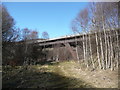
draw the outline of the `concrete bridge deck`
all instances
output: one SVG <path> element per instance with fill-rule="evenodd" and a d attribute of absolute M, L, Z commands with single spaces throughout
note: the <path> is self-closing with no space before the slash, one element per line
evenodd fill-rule
<path fill-rule="evenodd" d="M 86 35 L 88 36 L 89 34 L 91 39 L 94 38 L 95 38 L 95 33 L 89 33 L 87 34 L 81 34 L 71 35 L 67 36 L 67 35 L 63 37 L 61 37 L 50 39 L 42 39 L 28 40 L 26 42 L 28 44 L 38 45 L 42 47 L 44 46 L 48 47 L 52 47 L 50 46 L 57 44 L 61 44 L 68 43 L 72 45 L 76 45 L 75 41 L 76 42 L 78 43 L 78 44 L 83 41 L 83 36 Z M 118 28 L 117 32 L 118 30 L 118 34 L 120 34 L 120 30 Z M 107 33 L 109 33 L 110 30 L 109 30 L 105 33 L 109 32 Z M 104 33 L 102 30 L 101 33 Z M 19 43 L 25 42 L 23 40 L 22 42 Z M 111 30 L 111 31 L 115 31 L 113 30 Z M 103 36 L 102 38 L 104 38 Z"/>

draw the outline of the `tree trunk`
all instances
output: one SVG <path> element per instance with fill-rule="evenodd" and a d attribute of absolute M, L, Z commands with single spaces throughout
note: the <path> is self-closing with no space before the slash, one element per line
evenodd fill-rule
<path fill-rule="evenodd" d="M 108 62 L 107 63 L 109 63 L 107 64 L 107 68 L 110 68 L 110 61 L 111 61 L 110 55 L 111 56 L 110 40 L 109 40 L 109 36 L 111 35 L 108 33 L 108 35 L 107 35 L 107 41 L 108 43 L 107 43 L 108 44 L 108 56 L 109 56 L 108 58 Z M 109 31 L 108 31 L 109 32 Z"/>
<path fill-rule="evenodd" d="M 111 59 L 111 70 L 113 70 L 113 47 L 112 43 L 112 39 L 111 35 L 112 37 L 111 31 L 110 29 L 110 43 L 111 53 L 111 57 L 110 55 Z"/>
<path fill-rule="evenodd" d="M 105 66 L 107 69 L 107 64 L 108 64 L 107 60 L 108 60 L 107 56 L 108 54 L 107 50 L 107 46 L 106 33 L 105 27 L 104 14 L 104 9 L 103 11 L 102 20 L 103 26 L 102 24 L 104 33 L 105 43 L 105 56 L 106 66 Z M 103 8 L 103 7 L 102 6 L 102 8 Z"/>
<path fill-rule="evenodd" d="M 76 53 L 78 62 L 79 64 L 79 58 L 78 49 L 78 45 L 76 45 Z"/>
<path fill-rule="evenodd" d="M 105 41 L 105 60 L 106 64 L 105 67 L 107 68 L 108 63 L 107 59 L 108 61 L 108 55 L 107 57 L 108 53 L 108 49 L 107 45 L 106 32 L 103 24 L 104 35 Z"/>
<path fill-rule="evenodd" d="M 102 39 L 101 32 L 99 32 L 100 36 L 100 41 L 101 53 L 102 64 L 102 68 L 105 69 L 104 64 L 104 57 L 103 50 L 103 46 Z"/>
<path fill-rule="evenodd" d="M 88 43 L 87 38 L 87 34 L 85 34 L 86 38 L 86 57 L 87 69 L 89 65 L 87 64 L 89 64 L 88 61 L 88 48 L 87 41 Z"/>
<path fill-rule="evenodd" d="M 90 51 L 90 55 L 92 62 L 93 68 L 95 68 L 94 62 L 92 54 L 92 50 L 91 43 L 90 32 L 89 34 L 89 41 Z"/>
<path fill-rule="evenodd" d="M 27 41 L 25 39 L 25 54 L 24 52 L 25 56 L 24 54 L 24 60 L 23 64 L 26 65 L 27 63 L 27 47 L 28 49 L 27 45 Z"/>
<path fill-rule="evenodd" d="M 77 38 L 75 37 L 76 49 L 76 53 L 78 62 L 79 64 L 79 59 L 78 50 L 77 46 L 78 48 L 77 42 Z"/>
<path fill-rule="evenodd" d="M 85 47 L 85 43 L 84 34 L 83 37 L 83 57 L 84 55 L 83 59 L 86 64 L 85 55 L 86 57 Z"/>
<path fill-rule="evenodd" d="M 118 51 L 116 52 L 117 54 L 116 61 L 117 59 L 117 69 L 119 65 L 119 38 L 118 33 L 118 32 L 119 31 L 115 30 L 116 34 L 116 37 L 117 41 L 116 39 L 117 43 L 117 49 Z"/>
<path fill-rule="evenodd" d="M 95 33 L 96 40 L 97 50 L 97 55 L 99 67 L 101 70 L 102 65 L 101 67 L 100 57 L 98 44 L 98 36 L 96 31 Z"/>

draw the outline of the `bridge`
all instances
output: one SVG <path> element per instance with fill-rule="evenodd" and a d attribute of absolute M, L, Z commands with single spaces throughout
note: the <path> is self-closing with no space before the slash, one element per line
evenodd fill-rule
<path fill-rule="evenodd" d="M 29 44 L 33 44 L 38 45 L 42 47 L 45 46 L 46 48 L 49 47 L 49 48 L 53 45 L 58 44 L 69 43 L 69 44 L 74 46 L 75 45 L 76 45 L 75 41 L 76 42 L 78 43 L 83 41 L 83 36 L 88 36 L 86 37 L 90 36 L 91 38 L 95 38 L 95 31 L 94 33 L 80 34 L 72 35 L 68 35 L 61 37 L 49 39 L 39 39 L 27 40 L 26 42 Z M 115 31 L 119 31 L 118 32 L 119 35 L 120 31 L 119 29 Z M 109 33 L 110 30 L 109 30 L 107 30 L 106 33 Z M 101 33 L 103 33 L 104 35 L 104 33 L 102 30 Z M 112 31 L 114 32 L 115 30 L 111 30 Z M 24 41 L 19 42 L 21 43 Z M 96 32 L 99 33 L 100 33 L 100 32 Z M 102 38 L 104 38 L 103 36 Z"/>
<path fill-rule="evenodd" d="M 84 37 L 85 35 L 85 34 L 75 34 L 77 35 L 72 35 L 60 37 L 59 38 L 47 39 L 43 39 L 29 40 L 26 41 L 27 44 L 30 44 L 44 48 L 50 48 L 59 47 L 57 46 L 61 47 L 65 47 L 71 54 L 74 59 L 77 60 L 78 59 L 77 55 L 78 57 L 76 50 L 79 48 L 78 45 L 82 48 L 83 35 Z M 88 36 L 88 34 L 86 34 L 86 36 Z"/>
<path fill-rule="evenodd" d="M 30 44 L 38 45 L 42 47 L 50 48 L 53 46 L 51 45 L 55 45 L 59 44 L 64 45 L 65 43 L 69 43 L 70 45 L 75 46 L 76 45 L 75 41 L 76 42 L 78 43 L 83 41 L 83 36 L 85 36 L 85 34 L 77 34 L 75 35 L 68 35 L 61 37 L 49 39 L 39 39 L 31 40 L 27 40 L 27 43 Z M 87 34 L 86 34 L 87 36 L 89 35 Z"/>
<path fill-rule="evenodd" d="M 57 38 L 49 39 L 43 39 L 45 40 L 41 39 L 31 40 L 27 40 L 26 43 L 29 44 L 38 45 L 39 47 L 46 48 L 53 48 L 58 45 L 60 46 L 58 47 L 63 47 L 67 48 L 69 52 L 70 52 L 72 56 L 75 60 L 79 59 L 78 50 L 79 48 L 83 49 L 83 42 L 84 42 L 87 40 L 89 40 L 89 36 L 90 38 L 90 39 L 94 41 L 95 43 L 95 33 L 89 33 L 87 34 L 79 34 L 66 36 Z M 118 31 L 119 37 L 120 35 L 120 30 L 117 30 L 116 31 Z M 102 30 L 101 35 L 104 35 L 104 33 Z M 116 30 L 110 30 L 112 31 L 110 32 L 114 31 L 112 32 L 116 33 L 114 32 Z M 104 40 L 104 36 L 102 36 L 103 41 Z M 106 31 L 106 33 L 109 33 L 109 31 Z M 112 35 L 113 36 L 115 37 L 115 35 L 116 34 Z M 84 41 L 83 41 L 83 37 L 84 37 Z M 96 33 L 98 34 L 101 32 Z"/>

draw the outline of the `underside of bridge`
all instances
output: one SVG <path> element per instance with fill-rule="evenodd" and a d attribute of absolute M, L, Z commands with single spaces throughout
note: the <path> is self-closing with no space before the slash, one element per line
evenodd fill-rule
<path fill-rule="evenodd" d="M 80 36 L 72 37 L 62 38 L 55 40 L 57 39 L 53 40 L 49 40 L 40 42 L 39 41 L 33 44 L 36 46 L 40 46 L 38 47 L 42 48 L 43 52 L 48 51 L 46 53 L 48 54 L 44 56 L 46 57 L 45 58 L 48 60 L 79 60 L 80 57 L 78 56 L 80 56 L 78 50 L 78 48 L 81 54 L 82 50 L 82 47 L 83 49 L 82 44 L 82 36 L 78 35 Z"/>
<path fill-rule="evenodd" d="M 46 57 L 48 61 L 49 60 L 57 60 L 55 61 L 64 60 L 79 60 L 80 56 L 79 58 L 80 54 L 80 53 L 79 53 L 81 49 L 81 53 L 82 52 L 82 42 L 77 42 L 78 45 L 75 44 L 75 42 L 67 43 L 68 42 L 64 43 L 60 43 L 51 45 L 48 45 L 42 46 L 43 51 L 47 51 L 47 53 L 48 53 Z M 77 51 L 79 50 L 79 52 Z"/>

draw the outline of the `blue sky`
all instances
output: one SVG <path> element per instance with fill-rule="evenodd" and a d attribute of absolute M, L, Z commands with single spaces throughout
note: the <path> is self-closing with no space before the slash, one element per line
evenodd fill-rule
<path fill-rule="evenodd" d="M 8 3 L 3 3 L 7 8 L 11 16 L 15 19 L 16 23 L 16 26 L 22 29 L 25 28 L 34 29 L 32 30 L 37 30 L 39 33 L 39 38 L 41 38 L 42 32 L 47 31 L 51 39 L 52 38 L 58 37 L 70 34 L 72 34 L 70 26 L 71 22 L 77 15 L 80 11 L 81 10 L 85 8 L 88 4 L 87 2 L 15 2 L 17 3 L 9 2 L 10 3 L 6 2 Z"/>

